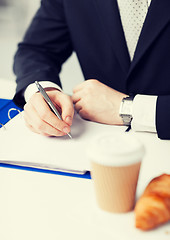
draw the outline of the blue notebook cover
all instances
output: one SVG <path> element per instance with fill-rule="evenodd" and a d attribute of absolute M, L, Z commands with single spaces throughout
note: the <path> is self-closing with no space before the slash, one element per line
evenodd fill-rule
<path fill-rule="evenodd" d="M 18 114 L 19 112 L 20 111 L 21 111 L 24 110 L 15 105 L 16 104 L 12 101 L 14 100 L 8 99 L 1 99 L 0 97 L 0 123 L 4 125 L 10 120 L 8 116 L 8 111 L 11 109 L 17 109 L 17 110 L 13 110 L 10 113 L 10 117 L 12 118 Z M 0 125 L 0 129 L 2 126 L 3 125 Z M 18 111 L 16 111 L 18 110 L 20 110 Z"/>
<path fill-rule="evenodd" d="M 8 102 L 12 100 L 7 99 L 1 99 L 0 97 L 0 109 L 4 107 L 7 103 L 10 103 Z"/>

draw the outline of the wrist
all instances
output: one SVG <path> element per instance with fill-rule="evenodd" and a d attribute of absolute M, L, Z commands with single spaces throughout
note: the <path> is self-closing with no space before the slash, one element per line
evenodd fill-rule
<path fill-rule="evenodd" d="M 29 100 L 33 95 L 34 94 L 37 92 L 37 88 L 35 84 L 36 83 L 31 83 L 33 84 L 28 85 L 26 89 L 25 88 L 24 97 L 26 102 L 30 101 Z M 54 88 L 60 90 L 58 91 L 62 91 L 60 87 L 56 84 L 52 82 L 48 81 L 39 81 L 39 82 L 42 86 L 44 89 L 49 88 Z"/>

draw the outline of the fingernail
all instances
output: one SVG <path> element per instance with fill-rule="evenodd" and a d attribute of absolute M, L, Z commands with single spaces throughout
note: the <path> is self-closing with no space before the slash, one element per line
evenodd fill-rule
<path fill-rule="evenodd" d="M 69 116 L 67 116 L 66 119 L 67 124 L 71 125 L 72 123 L 72 118 Z"/>
<path fill-rule="evenodd" d="M 69 129 L 66 127 L 64 127 L 63 130 L 64 133 L 69 133 Z"/>

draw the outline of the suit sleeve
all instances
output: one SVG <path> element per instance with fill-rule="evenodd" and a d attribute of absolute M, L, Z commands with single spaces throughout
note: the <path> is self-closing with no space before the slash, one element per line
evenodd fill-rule
<path fill-rule="evenodd" d="M 164 139 L 170 139 L 170 96 L 168 95 L 166 96 L 159 96 L 157 100 L 156 115 L 156 125 L 158 136 L 159 138 Z"/>
<path fill-rule="evenodd" d="M 14 72 L 17 77 L 16 81 L 17 85 L 16 93 L 14 97 L 14 101 L 18 106 L 23 107 L 25 103 L 25 101 L 22 93 L 25 88 L 36 80 L 47 81 L 51 81 L 61 86 L 59 75 L 62 65 L 71 54 L 73 50 L 72 46 L 72 42 L 69 33 L 66 20 L 65 18 L 62 0 L 42 0 L 41 5 L 28 29 L 22 42 L 18 45 L 18 49 L 15 56 L 14 61 Z"/>

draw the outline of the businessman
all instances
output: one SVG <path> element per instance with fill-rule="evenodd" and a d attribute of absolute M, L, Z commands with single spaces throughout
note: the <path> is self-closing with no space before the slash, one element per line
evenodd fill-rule
<path fill-rule="evenodd" d="M 45 135 L 63 136 L 70 131 L 74 112 L 73 103 L 76 110 L 83 118 L 107 124 L 126 125 L 132 125 L 133 130 L 157 132 L 159 137 L 163 139 L 170 139 L 170 126 L 169 122 L 170 116 L 170 0 L 164 0 L 52 0 L 42 0 L 41 5 L 25 35 L 24 39 L 19 45 L 18 50 L 15 56 L 14 71 L 17 76 L 17 87 L 14 101 L 25 109 L 25 124 L 33 131 Z M 61 89 L 62 88 L 59 77 L 62 64 L 69 58 L 73 51 L 77 54 L 85 81 L 74 88 L 72 97 L 67 96 Z M 63 121 L 56 118 L 35 88 L 34 80 L 40 81 L 57 108 L 61 111 Z"/>

